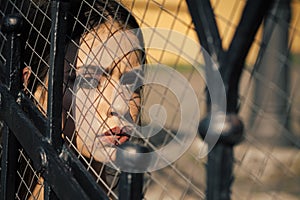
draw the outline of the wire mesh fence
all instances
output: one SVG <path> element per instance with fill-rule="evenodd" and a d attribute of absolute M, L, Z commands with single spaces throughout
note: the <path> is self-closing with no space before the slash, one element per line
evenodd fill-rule
<path fill-rule="evenodd" d="M 150 0 L 137 1 L 133 0 L 110 1 L 106 0 L 71 1 L 67 14 L 63 83 L 62 118 L 62 133 L 57 134 L 72 151 L 88 172 L 92 175 L 94 183 L 99 185 L 110 199 L 120 199 L 120 189 L 125 188 L 120 179 L 121 171 L 115 162 L 117 149 L 128 142 L 138 143 L 156 152 L 152 167 L 144 170 L 143 199 L 205 199 L 207 195 L 207 179 L 214 179 L 206 174 L 208 146 L 197 132 L 198 124 L 209 111 L 207 94 L 209 78 L 206 74 L 207 56 L 214 62 L 218 62 L 214 55 L 209 56 L 199 43 L 195 26 L 186 1 Z M 299 16 L 300 2 L 296 0 L 289 1 L 275 1 L 266 13 L 246 59 L 238 85 L 237 111 L 244 124 L 245 139 L 233 149 L 233 167 L 234 181 L 229 179 L 228 186 L 232 190 L 231 199 L 298 199 L 300 195 L 300 176 L 299 93 L 297 89 L 299 79 L 300 51 Z M 22 48 L 22 70 L 23 92 L 44 116 L 49 118 L 49 69 L 51 65 L 51 25 L 51 0 L 0 0 L 0 17 L 13 13 L 19 13 L 23 19 L 23 28 L 21 34 Z M 38 170 L 23 148 L 18 146 L 17 166 L 14 198 L 19 199 L 43 199 L 45 192 L 50 191 L 48 182 L 44 180 L 43 171 Z M 222 46 L 225 50 L 229 49 L 247 1 L 243 0 L 220 1 L 212 0 L 211 4 L 219 31 Z M 4 33 L 0 31 L 0 62 L 2 70 L 6 62 L 4 44 L 7 39 Z M 219 163 L 222 168 L 230 158 Z M 143 167 L 144 163 L 140 163 L 135 167 Z"/>

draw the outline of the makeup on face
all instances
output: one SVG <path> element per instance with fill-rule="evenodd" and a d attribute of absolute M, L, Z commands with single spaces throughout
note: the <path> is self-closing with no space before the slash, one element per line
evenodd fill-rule
<path fill-rule="evenodd" d="M 107 161 L 105 155 L 110 157 L 113 152 L 111 148 L 125 142 L 129 139 L 128 131 L 134 122 L 130 114 L 131 108 L 130 103 L 134 94 L 143 83 L 143 72 L 141 66 L 135 66 L 119 67 L 120 62 L 130 62 L 125 60 L 127 55 L 137 50 L 142 50 L 139 44 L 138 38 L 130 31 L 118 31 L 101 44 L 98 42 L 94 43 L 89 52 L 84 58 L 80 58 L 82 65 L 77 67 L 76 77 L 73 90 L 74 91 L 72 103 L 73 116 L 75 120 L 75 128 L 78 135 L 96 160 L 103 162 Z M 117 77 L 114 73 L 114 70 L 116 70 Z"/>

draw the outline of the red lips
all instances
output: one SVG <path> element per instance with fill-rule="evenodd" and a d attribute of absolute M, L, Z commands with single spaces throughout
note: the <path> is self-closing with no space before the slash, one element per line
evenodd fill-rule
<path fill-rule="evenodd" d="M 104 140 L 109 143 L 116 145 L 116 146 L 121 144 L 125 142 L 129 139 L 130 136 L 126 133 L 130 130 L 129 129 L 128 127 L 119 128 L 121 127 L 114 127 L 104 133 L 105 138 Z"/>

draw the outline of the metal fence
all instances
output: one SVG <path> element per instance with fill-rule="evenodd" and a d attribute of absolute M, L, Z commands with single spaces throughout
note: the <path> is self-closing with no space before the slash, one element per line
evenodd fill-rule
<path fill-rule="evenodd" d="M 1 20 L 0 45 L 1 84 L 0 89 L 1 147 L 1 199 L 222 199 L 298 199 L 300 195 L 300 146 L 298 101 L 299 59 L 300 48 L 299 17 L 300 2 L 296 0 L 257 1 L 253 0 L 209 1 L 123 0 L 119 1 L 101 0 L 64 1 L 36 0 L 0 0 L 0 16 Z"/>

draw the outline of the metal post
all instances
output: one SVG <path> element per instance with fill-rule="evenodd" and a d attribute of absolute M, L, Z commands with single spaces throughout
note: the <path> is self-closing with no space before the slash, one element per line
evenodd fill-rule
<path fill-rule="evenodd" d="M 127 142 L 119 146 L 117 152 L 116 163 L 120 166 L 122 172 L 120 176 L 119 191 L 119 200 L 139 200 L 143 199 L 143 173 L 138 169 L 142 166 L 147 166 L 149 162 L 141 155 L 144 153 L 148 153 L 149 151 L 147 147 Z"/>
<path fill-rule="evenodd" d="M 243 11 L 240 21 L 234 35 L 231 43 L 221 63 L 220 69 L 221 73 L 224 83 L 227 87 L 227 111 L 238 113 L 238 95 L 239 81 L 244 67 L 245 59 L 248 54 L 250 48 L 253 43 L 255 36 L 262 21 L 273 1 L 273 0 L 258 1 L 254 0 L 248 0 Z"/>
<path fill-rule="evenodd" d="M 63 88 L 64 59 L 65 53 L 66 30 L 67 22 L 67 13 L 69 6 L 69 2 L 59 1 L 61 0 L 51 1 L 51 35 L 50 58 L 50 64 L 48 84 L 48 90 L 47 113 L 48 121 L 47 134 L 47 138 L 49 141 L 57 151 L 61 153 L 63 141 L 62 136 L 62 110 Z M 51 191 L 50 187 L 45 181 L 45 199 L 56 199 L 55 195 Z"/>
<path fill-rule="evenodd" d="M 60 152 L 62 147 L 62 136 L 61 138 L 62 130 L 62 110 L 63 88 L 64 62 L 65 51 L 65 47 L 67 18 L 67 14 L 69 3 L 60 1 L 51 1 L 51 18 L 52 22 L 51 29 L 51 35 L 50 58 L 49 80 L 48 83 L 48 105 L 47 109 L 48 123 L 48 127 L 47 136 L 51 144 Z"/>
<path fill-rule="evenodd" d="M 219 138 L 215 145 L 208 140 L 209 149 L 212 149 L 208 155 L 207 168 L 207 185 L 206 198 L 209 200 L 229 200 L 231 192 L 230 190 L 233 179 L 232 169 L 233 167 L 233 151 L 234 145 L 238 144 L 243 138 L 243 124 L 237 115 L 238 109 L 238 93 L 239 81 L 247 54 L 253 41 L 257 31 L 268 8 L 272 1 L 268 0 L 264 1 L 248 0 L 242 14 L 241 19 L 229 48 L 226 52 L 222 49 L 221 40 L 219 35 L 212 8 L 208 0 L 199 1 L 195 0 L 187 0 L 189 8 L 200 42 L 209 53 L 218 66 L 225 85 L 227 104 L 226 110 L 211 110 L 212 103 L 214 103 L 215 108 L 221 107 L 218 102 L 210 102 L 210 95 L 218 95 L 218 88 L 217 86 L 207 93 L 207 100 L 208 113 L 207 117 L 202 120 L 199 125 L 199 132 L 204 139 L 207 136 L 214 139 Z M 206 59 L 206 78 L 208 85 L 214 78 L 211 61 Z M 220 132 L 213 130 L 219 130 L 219 127 L 227 127 Z M 210 133 L 208 127 L 212 127 Z M 222 122 L 225 118 L 225 124 Z"/>
<path fill-rule="evenodd" d="M 120 176 L 119 196 L 119 199 L 122 200 L 131 200 L 133 199 L 138 200 L 143 199 L 143 191 L 142 193 L 143 187 L 143 174 L 139 173 L 132 173 L 122 172 Z"/>
<path fill-rule="evenodd" d="M 210 149 L 212 148 L 208 155 L 207 168 L 206 167 L 207 177 L 207 183 L 206 200 L 229 200 L 231 193 L 231 185 L 233 181 L 233 174 L 232 172 L 234 156 L 233 155 L 233 149 L 234 145 L 238 144 L 243 138 L 243 131 L 244 127 L 242 122 L 236 114 L 224 114 L 220 113 L 215 115 L 214 117 L 208 116 L 201 121 L 199 125 L 199 132 L 204 139 L 206 135 L 219 138 L 218 142 L 213 146 L 211 146 L 210 141 L 207 141 Z M 217 130 L 222 126 L 227 128 L 220 133 L 214 132 L 212 130 Z M 222 117 L 217 116 L 220 115 L 224 115 L 225 119 L 225 122 L 222 121 Z M 211 128 L 211 132 L 208 132 L 209 125 Z"/>
<path fill-rule="evenodd" d="M 17 14 L 12 14 L 5 17 L 2 26 L 2 30 L 6 35 L 7 40 L 5 44 L 5 56 L 6 62 L 4 71 L 5 77 L 2 81 L 8 88 L 12 96 L 17 100 L 18 94 L 21 89 L 21 63 L 20 59 L 21 55 L 21 51 L 20 34 L 22 26 L 22 18 Z M 19 144 L 16 138 L 13 133 L 9 130 L 6 124 L 2 130 L 2 140 L 3 144 L 1 177 L 1 197 L 4 199 L 14 199 L 16 190 L 17 167 L 18 149 Z"/>
<path fill-rule="evenodd" d="M 258 116 L 254 115 L 252 120 L 257 119 L 254 121 L 259 122 L 251 125 L 256 128 L 254 133 L 255 137 L 260 139 L 260 141 L 268 142 L 272 141 L 273 144 L 288 144 L 289 142 L 286 138 L 279 134 L 281 129 L 278 125 L 284 124 L 288 116 L 287 105 L 288 100 L 286 98 L 288 92 L 289 72 L 289 67 L 287 66 L 288 60 L 289 49 L 288 47 L 289 23 L 291 16 L 290 0 L 276 0 L 265 19 L 264 24 L 262 42 L 264 45 L 260 50 L 258 58 L 260 58 L 255 67 L 255 71 L 261 75 L 264 79 L 257 79 L 255 83 L 255 90 L 254 101 L 255 105 L 263 110 L 263 115 Z M 276 87 L 271 87 L 272 83 L 276 85 Z"/>
<path fill-rule="evenodd" d="M 223 48 L 222 47 L 222 43 L 214 15 L 210 0 L 204 0 L 200 1 L 194 0 L 186 0 L 188 5 L 191 16 L 195 25 L 196 31 L 202 47 L 211 55 L 211 59 L 204 56 L 206 66 L 205 71 L 207 79 L 207 85 L 216 85 L 215 81 L 213 77 L 215 73 L 213 69 L 213 63 L 220 67 L 220 62 L 224 54 Z M 219 98 L 217 96 L 219 93 L 217 85 L 216 90 L 207 92 L 207 111 L 210 112 L 211 110 L 211 101 L 210 103 L 211 96 L 215 96 L 214 100 Z"/>

